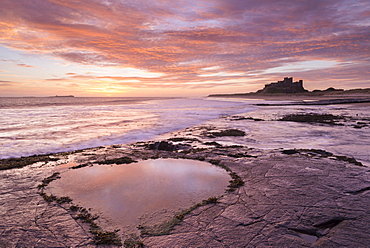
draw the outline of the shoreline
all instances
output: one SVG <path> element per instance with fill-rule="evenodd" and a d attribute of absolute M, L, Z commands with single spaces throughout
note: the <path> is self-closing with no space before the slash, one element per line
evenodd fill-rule
<path fill-rule="evenodd" d="M 226 119 L 222 122 L 211 122 L 163 135 L 152 141 L 92 148 L 72 152 L 46 155 L 31 160 L 29 165 L 19 168 L 0 171 L 0 177 L 4 180 L 1 186 L 2 214 L 4 232 L 0 236 L 0 247 L 33 246 L 72 246 L 96 247 L 91 241 L 90 225 L 75 217 L 80 213 L 71 211 L 71 203 L 46 202 L 37 187 L 54 173 L 62 173 L 73 166 L 92 165 L 97 162 L 116 161 L 124 156 L 136 160 L 163 158 L 182 158 L 200 160 L 228 168 L 243 181 L 232 191 L 226 192 L 219 198 L 206 204 L 200 204 L 180 216 L 180 220 L 163 235 L 158 236 L 148 235 L 154 230 L 163 231 L 163 225 L 148 218 L 138 230 L 139 234 L 119 233 L 122 237 L 122 243 L 129 241 L 136 245 L 143 244 L 147 247 L 257 247 L 294 245 L 296 247 L 322 247 L 347 246 L 366 247 L 370 239 L 368 206 L 370 201 L 366 196 L 370 190 L 370 174 L 369 167 L 363 166 L 354 159 L 320 149 L 286 148 L 258 148 L 251 146 L 238 144 L 238 136 L 218 136 L 230 129 L 236 129 L 246 121 L 255 122 L 255 118 L 237 121 Z M 113 232 L 108 223 L 104 223 L 104 213 L 99 213 L 102 218 L 95 221 L 107 232 Z M 93 206 L 80 206 L 86 208 L 92 207 L 92 214 L 96 214 Z M 157 149 L 150 149 L 151 144 L 157 144 Z M 155 224 L 160 225 L 153 229 Z"/>
<path fill-rule="evenodd" d="M 90 124 L 99 130 L 94 129 L 83 123 L 83 127 L 76 130 L 68 126 L 69 124 L 63 122 L 63 118 L 54 118 L 56 123 L 51 120 L 51 124 L 56 125 L 61 124 L 61 129 L 66 129 L 66 132 L 57 131 L 57 132 L 47 131 L 51 129 L 47 125 L 45 130 L 37 126 L 32 126 L 32 123 L 25 123 L 25 127 L 24 131 L 21 128 L 18 132 L 21 137 L 16 136 L 16 133 L 8 135 L 6 128 L 2 146 L 1 158 L 15 158 L 23 156 L 30 156 L 34 154 L 47 154 L 51 152 L 65 152 L 70 151 L 103 145 L 126 143 L 130 143 L 142 140 L 150 140 L 155 138 L 170 131 L 184 128 L 196 124 L 187 122 L 207 122 L 204 117 L 198 118 L 204 114 L 208 113 L 204 110 L 203 112 L 195 109 L 196 114 L 191 111 L 188 113 L 180 113 L 180 115 L 184 114 L 186 118 L 177 119 L 171 116 L 176 116 L 178 113 L 172 113 L 163 120 L 152 118 L 142 119 L 142 122 L 147 129 L 142 131 L 133 124 L 135 122 L 119 122 L 117 128 L 109 124 L 100 125 L 98 120 Z M 289 106 L 296 108 L 295 104 L 288 102 L 288 98 L 276 98 L 276 95 L 274 100 L 269 101 L 237 100 L 231 102 L 236 102 L 244 110 L 237 113 L 243 114 L 244 111 L 255 111 L 256 105 L 269 106 Z M 207 121 L 220 117 L 220 114 L 231 114 L 227 111 L 220 110 L 212 112 L 219 112 L 219 115 L 211 116 Z M 370 102 L 354 103 L 346 102 L 342 104 L 349 104 L 359 106 L 370 106 Z M 310 102 L 305 101 L 304 104 L 299 103 L 298 105 L 304 105 L 315 104 L 312 99 Z M 327 102 L 323 102 L 321 106 L 339 103 L 338 102 Z M 224 99 L 217 99 L 216 102 L 229 102 Z M 160 122 L 162 125 L 152 125 L 156 121 Z M 276 100 L 286 100 L 282 103 L 274 102 Z M 127 116 L 123 116 L 125 120 L 131 121 Z M 79 131 L 86 136 L 78 134 Z M 50 136 L 54 138 L 42 138 Z M 298 101 L 303 99 L 294 98 Z M 23 136 L 21 132 L 26 132 Z M 13 148 L 18 146 L 18 150 Z M 127 130 L 124 129 L 129 125 Z M 76 119 L 82 123 L 83 121 Z M 105 131 L 108 135 L 104 135 Z M 30 128 L 26 128 L 30 125 Z M 174 129 L 175 126 L 179 126 Z"/>
<path fill-rule="evenodd" d="M 314 100 L 313 99 L 307 100 L 294 100 L 293 102 L 285 103 L 265 103 L 255 104 L 258 106 L 284 106 L 305 105 L 317 106 L 324 105 L 329 105 L 350 104 L 369 104 L 370 102 L 370 97 L 368 98 L 345 98 L 337 99 L 339 98 Z"/>
<path fill-rule="evenodd" d="M 276 93 L 274 94 L 248 94 L 242 95 L 244 94 L 237 95 L 239 94 L 223 95 L 224 94 L 216 95 L 211 95 L 207 97 L 210 98 L 229 98 L 252 99 L 259 99 L 277 101 L 292 101 L 315 100 L 321 100 L 344 99 L 368 99 L 370 98 L 370 94 L 336 94 L 328 95 L 330 94 L 325 95 L 307 94 L 282 94 Z"/>
<path fill-rule="evenodd" d="M 321 91 L 317 92 L 311 91 L 296 93 L 263 93 L 253 92 L 245 93 L 223 94 L 212 94 L 207 97 L 214 97 L 235 98 L 258 99 L 263 99 L 270 100 L 275 99 L 284 100 L 295 99 L 299 100 L 308 99 L 316 100 L 327 99 L 333 99 L 338 98 L 336 99 L 357 98 L 370 98 L 370 88 L 363 89 L 338 90 L 334 90 L 336 89 Z"/>

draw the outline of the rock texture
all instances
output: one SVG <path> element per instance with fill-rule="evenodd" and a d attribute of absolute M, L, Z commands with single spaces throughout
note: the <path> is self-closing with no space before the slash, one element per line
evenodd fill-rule
<path fill-rule="evenodd" d="M 370 240 L 369 223 L 370 219 L 369 200 L 370 173 L 368 168 L 361 167 L 343 162 L 299 155 L 281 155 L 272 152 L 252 161 L 248 159 L 241 159 L 237 162 L 228 162 L 227 165 L 241 176 L 246 184 L 235 192 L 225 195 L 218 204 L 208 205 L 196 210 L 185 218 L 182 224 L 176 227 L 169 235 L 157 237 L 146 237 L 143 242 L 150 247 L 368 247 Z"/>
<path fill-rule="evenodd" d="M 140 240 L 147 247 L 367 247 L 370 242 L 370 168 L 352 164 L 347 161 L 340 161 L 333 157 L 324 157 L 314 152 L 306 152 L 284 153 L 280 150 L 261 150 L 238 146 L 225 146 L 209 144 L 200 149 L 201 141 L 188 139 L 188 146 L 176 145 L 185 149 L 167 150 L 152 150 L 144 143 L 128 146 L 107 147 L 88 151 L 83 151 L 68 158 L 79 164 L 90 162 L 107 161 L 124 156 L 130 157 L 134 160 L 163 157 L 197 159 L 206 161 L 228 168 L 244 181 L 244 185 L 226 193 L 215 203 L 211 203 L 197 208 L 184 216 L 183 220 L 168 235 L 158 236 L 141 235 Z M 91 243 L 91 235 L 83 224 L 73 218 L 65 205 L 45 202 L 38 193 L 37 185 L 46 177 L 67 167 L 51 162 L 45 164 L 35 164 L 24 168 L 0 171 L 1 184 L 0 219 L 0 247 L 95 247 Z"/>
<path fill-rule="evenodd" d="M 13 247 L 89 247 L 90 237 L 89 233 L 78 223 L 73 219 L 63 207 L 55 203 L 46 203 L 38 193 L 37 185 L 46 177 L 52 173 L 53 168 L 46 168 L 39 165 L 35 165 L 19 169 L 15 169 L 0 171 L 1 184 L 0 185 L 0 247 L 8 248 Z"/>

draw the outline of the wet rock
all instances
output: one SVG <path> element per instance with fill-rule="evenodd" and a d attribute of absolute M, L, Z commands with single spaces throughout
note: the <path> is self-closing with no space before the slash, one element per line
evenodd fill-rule
<path fill-rule="evenodd" d="M 264 121 L 263 119 L 250 117 L 238 116 L 231 116 L 230 119 L 232 121 L 247 120 L 260 121 Z"/>
<path fill-rule="evenodd" d="M 231 136 L 245 136 L 245 132 L 241 130 L 235 129 L 225 129 L 227 130 L 215 131 L 214 131 L 206 133 L 206 136 L 212 138 L 218 137 Z"/>
<path fill-rule="evenodd" d="M 227 156 L 235 158 L 241 158 L 245 157 L 256 158 L 257 156 L 250 155 L 245 153 L 231 153 L 227 155 Z"/>
<path fill-rule="evenodd" d="M 196 211 L 185 216 L 183 222 L 167 235 L 159 237 L 144 237 L 143 242 L 149 247 L 163 247 L 170 246 L 175 243 L 180 247 L 210 247 L 198 240 L 199 235 L 208 242 L 212 241 L 225 247 L 362 247 L 366 247 L 370 240 L 370 233 L 369 228 L 370 214 L 368 210 L 369 198 L 364 196 L 369 193 L 370 171 L 366 168 L 354 165 L 345 161 L 338 161 L 323 157 L 330 154 L 323 153 L 321 159 L 300 155 L 298 150 L 295 156 L 288 156 L 274 152 L 259 156 L 258 160 L 251 160 L 247 158 L 240 158 L 238 163 L 227 162 L 224 158 L 222 163 L 229 167 L 239 175 L 244 182 L 244 185 L 220 199 L 218 204 Z"/>
<path fill-rule="evenodd" d="M 174 142 L 199 142 L 201 141 L 195 138 L 178 137 L 172 137 L 174 138 L 170 138 L 167 140 Z"/>
<path fill-rule="evenodd" d="M 204 145 L 212 146 L 217 147 L 222 147 L 222 145 L 217 142 L 213 141 L 214 142 L 205 142 Z"/>
<path fill-rule="evenodd" d="M 290 155 L 299 153 L 299 151 L 292 149 L 288 149 L 290 150 L 286 150 L 280 151 L 284 154 Z"/>
<path fill-rule="evenodd" d="M 325 114 L 309 113 L 305 113 L 303 114 L 290 114 L 285 116 L 278 120 L 283 121 L 301 122 L 312 123 L 320 123 L 334 125 L 343 125 L 337 122 L 345 119 L 343 116 L 338 116 L 331 114 Z"/>
<path fill-rule="evenodd" d="M 177 158 L 181 157 L 194 159 L 201 158 L 231 172 L 235 187 L 233 191 L 228 191 L 219 199 L 212 199 L 211 203 L 197 208 L 182 215 L 181 220 L 167 235 L 157 236 L 144 235 L 129 239 L 124 244 L 142 244 L 146 247 L 360 247 L 367 247 L 370 242 L 370 214 L 369 210 L 370 200 L 370 171 L 368 167 L 356 165 L 351 159 L 343 158 L 322 150 L 293 149 L 284 151 L 298 151 L 292 156 L 279 150 L 253 150 L 258 155 L 257 159 L 246 156 L 251 149 L 244 147 L 211 147 L 204 149 L 193 149 L 188 153 L 179 152 L 174 145 L 167 141 L 151 143 L 153 149 L 145 149 L 146 146 L 123 146 L 116 150 L 95 150 L 100 162 L 105 157 L 122 157 L 124 153 L 138 159 L 142 159 L 154 156 Z M 38 193 L 38 186 L 45 179 L 53 179 L 52 174 L 64 167 L 32 166 L 23 167 L 25 168 L 0 171 L 0 199 L 1 217 L 0 247 L 94 247 L 89 227 L 85 227 L 78 219 L 74 219 L 66 203 L 59 204 L 55 201 L 48 203 Z"/>
<path fill-rule="evenodd" d="M 118 164 L 116 165 L 123 164 L 128 164 L 138 162 L 133 159 L 129 157 L 125 156 L 123 157 L 112 159 L 110 159 L 102 161 L 96 162 L 98 164 Z"/>
<path fill-rule="evenodd" d="M 33 164 L 39 162 L 43 162 L 56 161 L 60 159 L 58 158 L 56 158 L 49 155 L 33 155 L 33 156 L 17 158 L 0 159 L 0 170 L 3 170 L 15 168 L 21 168 L 25 166 Z"/>
<path fill-rule="evenodd" d="M 159 141 L 161 142 L 156 142 L 148 145 L 148 148 L 152 150 L 171 151 L 173 151 L 177 149 L 177 146 L 171 143 L 172 142 L 163 141 Z"/>
<path fill-rule="evenodd" d="M 0 186 L 0 197 L 1 201 L 0 205 L 1 211 L 0 216 L 1 222 L 0 243 L 0 247 L 79 247 L 95 247 L 90 244 L 91 238 L 84 228 L 72 218 L 68 212 L 58 204 L 46 202 L 38 193 L 37 185 L 45 178 L 52 173 L 52 168 L 35 168 L 27 167 L 22 169 L 13 169 L 0 172 L 0 176 L 2 183 Z"/>

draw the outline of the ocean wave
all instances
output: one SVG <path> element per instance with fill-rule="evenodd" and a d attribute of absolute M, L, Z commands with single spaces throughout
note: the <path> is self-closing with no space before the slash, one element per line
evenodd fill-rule
<path fill-rule="evenodd" d="M 90 98 L 77 98 L 57 98 L 50 101 L 59 101 L 54 104 L 46 102 L 51 99 L 30 98 L 22 99 L 16 98 L 11 108 L 3 108 L 0 123 L 0 158 L 18 157 L 38 154 L 68 151 L 104 145 L 109 145 L 134 142 L 144 140 L 152 139 L 159 135 L 193 126 L 209 120 L 218 118 L 224 115 L 241 113 L 249 111 L 255 108 L 244 102 L 213 100 L 197 98 Z"/>

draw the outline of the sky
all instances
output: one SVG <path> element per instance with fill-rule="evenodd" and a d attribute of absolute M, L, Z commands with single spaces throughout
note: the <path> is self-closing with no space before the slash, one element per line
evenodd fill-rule
<path fill-rule="evenodd" d="M 349 89 L 370 87 L 370 5 L 368 0 L 186 0 L 179 1 L 165 0 L 0 0 L 0 96 L 39 96 L 62 95 L 89 96 L 205 96 L 209 94 L 254 92 L 267 84 L 288 77 L 304 81 L 304 86 L 307 90 L 334 88 Z"/>

